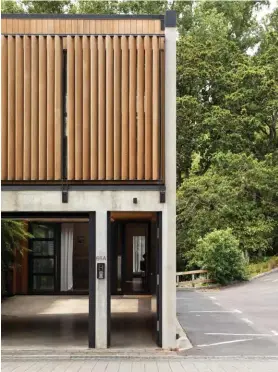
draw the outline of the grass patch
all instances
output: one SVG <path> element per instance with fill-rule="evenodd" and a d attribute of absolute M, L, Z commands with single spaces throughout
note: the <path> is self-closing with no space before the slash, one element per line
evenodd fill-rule
<path fill-rule="evenodd" d="M 271 270 L 278 267 L 278 256 L 275 256 L 271 257 L 264 257 L 262 260 L 262 261 L 254 263 L 250 263 L 247 268 L 248 276 L 251 278 L 259 274 L 270 271 Z"/>

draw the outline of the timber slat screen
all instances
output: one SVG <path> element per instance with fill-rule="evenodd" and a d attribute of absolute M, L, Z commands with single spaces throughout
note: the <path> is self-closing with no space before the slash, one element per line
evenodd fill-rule
<path fill-rule="evenodd" d="M 161 19 L 99 19 L 59 19 L 55 18 L 47 19 L 42 18 L 38 19 L 25 18 L 21 19 L 15 18 L 5 18 L 5 14 L 2 18 L 1 30 L 3 34 L 75 34 L 148 34 L 164 34 L 164 30 L 162 28 Z"/>
<path fill-rule="evenodd" d="M 136 36 L 131 35 L 65 36 L 24 35 L 18 36 L 2 36 L 2 181 L 17 181 L 56 182 L 62 180 L 63 162 L 66 162 L 68 182 L 88 181 L 97 182 L 104 181 L 163 182 L 164 168 L 164 38 L 156 35 Z M 67 150 L 63 158 L 63 135 L 66 136 Z M 66 105 L 63 105 L 63 97 L 66 93 Z M 62 53 L 66 53 L 66 65 Z"/>

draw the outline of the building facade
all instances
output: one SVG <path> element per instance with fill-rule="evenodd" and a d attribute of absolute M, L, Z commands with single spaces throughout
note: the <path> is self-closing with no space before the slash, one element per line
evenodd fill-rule
<path fill-rule="evenodd" d="M 89 293 L 89 347 L 105 348 L 110 346 L 111 296 L 150 294 L 156 299 L 156 314 L 155 329 L 158 345 L 164 348 L 171 348 L 176 346 L 176 295 L 175 282 L 176 260 L 176 12 L 168 11 L 165 16 L 39 15 L 16 15 L 2 14 L 2 166 L 2 217 L 23 220 L 32 235 L 27 244 L 29 250 L 21 260 L 20 269 L 15 271 L 13 289 L 14 294 Z"/>

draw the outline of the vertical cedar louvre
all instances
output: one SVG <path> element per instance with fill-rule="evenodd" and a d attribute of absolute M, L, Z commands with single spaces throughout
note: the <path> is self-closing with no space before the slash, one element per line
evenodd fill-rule
<path fill-rule="evenodd" d="M 144 74 L 144 39 L 140 36 L 138 37 L 137 54 L 137 116 L 138 120 L 137 131 L 137 180 L 143 180 L 145 172 L 144 165 L 145 144 L 144 141 L 145 132 L 144 119 L 144 81 L 145 83 Z"/>
<path fill-rule="evenodd" d="M 8 180 L 12 180 L 16 179 L 15 176 L 15 38 L 11 36 L 8 36 L 8 146 L 7 150 L 8 168 Z"/>
<path fill-rule="evenodd" d="M 47 36 L 47 140 L 46 144 L 47 152 L 47 180 L 54 180 L 54 145 L 55 141 L 54 134 L 54 83 L 55 66 L 54 51 L 55 51 L 54 47 L 54 38 L 50 36 Z"/>
<path fill-rule="evenodd" d="M 124 36 L 121 38 L 122 58 L 122 62 L 121 79 L 122 77 L 121 86 L 121 108 L 122 112 L 121 119 L 121 147 L 122 151 L 121 156 L 122 161 L 121 164 L 121 180 L 128 180 L 128 174 L 129 152 L 129 134 L 128 121 L 129 117 L 128 94 L 128 55 L 129 57 L 128 50 L 128 38 Z"/>
<path fill-rule="evenodd" d="M 136 158 L 137 147 L 136 140 L 136 66 L 136 41 L 133 35 L 129 39 L 129 180 L 135 180 L 137 171 Z"/>
<path fill-rule="evenodd" d="M 114 50 L 114 180 L 121 180 L 121 54 L 120 37 L 116 36 L 113 38 L 114 46 L 113 44 Z"/>
<path fill-rule="evenodd" d="M 68 155 L 67 153 L 68 164 L 67 168 L 68 172 L 68 180 L 75 180 L 75 68 L 74 53 L 75 55 L 74 46 L 74 38 L 68 35 L 67 40 L 67 86 L 68 92 L 67 107 L 68 129 L 67 127 L 68 133 Z"/>
<path fill-rule="evenodd" d="M 31 180 L 37 180 L 39 172 L 39 145 L 38 141 L 39 135 L 39 103 L 38 99 L 39 95 L 39 59 L 38 38 L 32 35 L 31 40 L 31 69 L 32 73 L 31 78 L 31 131 L 32 136 L 31 143 Z"/>
<path fill-rule="evenodd" d="M 160 135 L 159 137 L 160 132 L 159 111 L 160 108 L 159 105 L 159 48 L 158 42 L 159 42 L 158 38 L 155 35 L 152 39 L 153 59 L 152 79 L 153 83 L 152 104 L 152 138 L 153 142 L 152 153 L 152 180 L 158 180 L 160 176 Z"/>
<path fill-rule="evenodd" d="M 90 141 L 90 151 L 91 149 L 90 158 L 90 177 L 93 181 L 98 179 L 98 52 L 97 41 L 96 37 L 90 37 L 90 71 L 91 75 L 90 88 Z"/>
<path fill-rule="evenodd" d="M 61 69 L 62 41 L 61 37 L 41 36 L 29 36 L 14 36 L 2 37 L 2 173 L 2 180 L 14 181 L 61 180 L 61 85 Z"/>
<path fill-rule="evenodd" d="M 105 46 L 104 41 L 105 43 L 104 37 L 98 35 L 98 180 L 105 180 L 106 175 L 105 168 L 105 162 L 106 154 L 105 149 L 106 145 L 105 116 L 105 92 L 106 94 L 105 85 Z"/>
<path fill-rule="evenodd" d="M 8 144 L 8 41 L 6 37 L 2 36 L 1 40 L 2 44 L 1 47 L 1 55 L 2 59 L 1 68 L 1 94 L 2 98 L 1 113 L 2 131 L 1 129 L 1 160 L 2 180 L 7 180 L 8 172 L 7 154 Z"/>
<path fill-rule="evenodd" d="M 151 39 L 148 35 L 145 39 L 145 180 L 152 180 L 152 56 L 151 43 Z"/>
<path fill-rule="evenodd" d="M 82 82 L 83 78 L 82 59 L 82 37 L 75 37 L 75 180 L 81 180 L 82 178 L 82 132 L 83 128 L 82 117 Z"/>
<path fill-rule="evenodd" d="M 24 45 L 24 142 L 23 146 L 24 150 L 23 155 L 23 180 L 31 180 L 31 140 L 32 136 L 31 127 L 31 38 L 25 35 L 23 39 Z"/>
<path fill-rule="evenodd" d="M 67 49 L 67 98 L 66 111 L 67 117 L 65 130 L 67 134 L 67 175 L 69 181 L 153 181 L 158 182 L 164 179 L 164 116 L 163 112 L 164 96 L 164 42 L 159 36 L 110 36 L 106 35 L 90 36 L 21 36 L 2 36 L 2 180 L 61 181 L 62 165 L 63 75 L 63 49 Z"/>
<path fill-rule="evenodd" d="M 83 37 L 83 142 L 83 180 L 90 180 L 90 47 L 89 45 L 90 41 L 88 37 Z"/>
<path fill-rule="evenodd" d="M 24 61 L 23 52 L 23 38 L 16 35 L 16 75 L 15 79 L 16 95 L 15 94 L 16 99 L 15 106 L 16 104 L 15 113 L 16 111 L 15 124 L 16 129 L 15 132 L 16 136 L 15 145 L 15 175 L 16 179 L 21 180 L 23 179 L 23 112 L 24 114 L 23 107 L 23 92 L 24 82 L 23 65 Z"/>
<path fill-rule="evenodd" d="M 113 116 L 113 97 L 114 93 L 113 88 L 113 42 L 111 37 L 107 35 L 106 40 L 106 180 L 114 180 L 114 165 L 113 161 L 114 157 L 114 139 Z"/>
<path fill-rule="evenodd" d="M 46 180 L 47 156 L 46 150 L 47 146 L 46 139 L 47 141 L 47 106 L 46 108 L 47 100 L 47 89 L 46 91 L 47 83 L 47 59 L 46 38 L 43 36 L 39 36 L 39 180 Z"/>
<path fill-rule="evenodd" d="M 62 110 L 63 101 L 62 98 L 62 80 L 63 76 L 62 67 L 62 57 L 63 51 L 62 40 L 59 36 L 55 36 L 55 76 L 54 107 L 54 145 L 55 157 L 54 166 L 55 180 L 61 179 L 62 169 L 61 153 L 62 145 Z"/>

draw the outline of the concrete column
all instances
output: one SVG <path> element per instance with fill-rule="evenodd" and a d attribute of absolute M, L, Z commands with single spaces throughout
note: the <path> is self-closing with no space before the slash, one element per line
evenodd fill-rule
<path fill-rule="evenodd" d="M 165 18 L 165 111 L 165 167 L 166 189 L 166 211 L 163 216 L 163 243 L 162 252 L 163 281 L 162 309 L 163 313 L 162 318 L 162 344 L 163 348 L 170 348 L 176 346 L 176 287 L 175 283 L 176 265 L 176 11 L 167 11 Z"/>
<path fill-rule="evenodd" d="M 107 211 L 103 211 L 97 211 L 96 214 L 96 263 L 105 263 L 106 272 L 105 273 L 105 279 L 96 279 L 96 316 L 95 333 L 96 348 L 107 348 Z"/>

